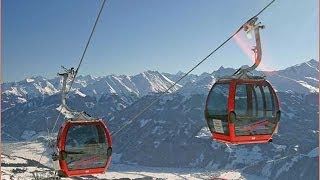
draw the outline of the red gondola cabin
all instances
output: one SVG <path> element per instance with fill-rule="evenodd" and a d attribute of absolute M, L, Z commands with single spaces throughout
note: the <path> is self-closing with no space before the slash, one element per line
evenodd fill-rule
<path fill-rule="evenodd" d="M 60 170 L 59 174 L 63 176 L 77 176 L 104 173 L 109 165 L 111 159 L 112 147 L 112 143 L 110 135 L 108 130 L 102 120 L 90 121 L 75 121 L 69 120 L 63 124 L 61 128 L 58 135 L 57 144 L 59 152 L 59 158 Z"/>
<path fill-rule="evenodd" d="M 205 114 L 206 121 L 214 139 L 221 142 L 235 144 L 263 143 L 272 141 L 272 137 L 275 131 L 278 127 L 278 123 L 280 119 L 280 115 L 279 102 L 276 94 L 269 82 L 262 78 L 250 79 L 237 79 L 227 78 L 218 80 L 213 86 L 210 91 L 206 101 Z"/>

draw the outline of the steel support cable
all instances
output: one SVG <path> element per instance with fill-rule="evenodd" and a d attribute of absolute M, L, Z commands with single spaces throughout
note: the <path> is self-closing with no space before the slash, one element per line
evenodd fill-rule
<path fill-rule="evenodd" d="M 160 98 L 175 86 L 183 79 L 212 55 L 234 37 L 243 27 L 242 25 L 238 30 L 234 33 L 221 44 L 208 55 L 184 75 L 174 83 L 165 91 L 163 92 L 141 111 L 132 118 L 129 121 L 119 128 L 119 130 L 110 135 L 114 136 L 118 133 L 124 128 L 135 120 L 146 111 L 153 105 L 160 100 Z M 98 21 L 100 17 L 102 11 L 105 4 L 106 0 L 103 0 L 101 7 L 90 35 L 86 45 L 83 53 L 80 59 L 79 65 L 78 66 L 75 72 L 75 76 L 73 78 L 67 94 L 69 93 L 71 89 L 78 72 L 83 60 L 90 42 Z M 275 0 L 273 0 L 254 16 L 249 20 L 258 16 L 270 6 Z M 54 126 L 55 126 L 58 120 L 61 112 L 60 112 L 56 121 Z M 55 127 L 52 129 L 53 131 Z"/>
<path fill-rule="evenodd" d="M 82 63 L 87 50 L 96 27 L 98 21 L 101 15 L 103 9 L 106 2 L 106 0 L 103 0 L 103 1 L 98 14 L 93 27 L 92 29 L 89 37 L 84 50 L 80 59 L 80 61 L 76 70 L 73 78 L 72 79 L 71 84 L 69 88 L 69 89 L 66 94 L 68 94 L 69 93 L 71 89 L 78 72 L 80 67 Z M 51 131 L 50 134 L 53 132 L 56 126 L 58 120 L 61 114 L 62 109 L 63 107 L 61 106 L 58 117 L 57 118 Z"/>
<path fill-rule="evenodd" d="M 84 50 L 80 59 L 80 61 L 77 68 L 75 72 L 75 74 L 71 82 L 71 84 L 68 91 L 67 90 L 67 94 L 69 93 L 71 89 L 78 72 L 83 60 L 87 50 L 92 38 L 93 34 L 95 31 L 96 26 L 101 15 L 101 14 L 106 2 L 106 0 L 103 0 L 103 1 L 96 19 L 93 27 L 90 34 Z M 62 109 L 62 105 L 60 109 L 60 110 L 55 122 L 54 121 L 53 127 L 49 133 L 49 140 L 48 144 L 51 146 L 51 135 L 55 128 L 58 120 L 61 114 Z M 46 150 L 44 148 L 44 150 L 41 155 L 37 167 L 38 168 L 41 162 L 41 160 Z"/>
<path fill-rule="evenodd" d="M 237 34 L 242 30 L 243 26 L 242 24 L 241 27 L 236 31 L 222 43 L 204 58 L 197 64 L 185 74 L 170 86 L 167 90 L 163 92 L 157 97 L 147 106 L 138 113 L 132 118 L 125 123 L 116 131 L 112 133 L 111 132 L 111 136 L 115 136 L 118 133 L 128 125 L 130 124 L 146 111 L 153 105 L 160 100 L 160 96 L 161 97 L 167 93 L 183 79 L 188 75 L 195 69 L 205 61 L 212 55 L 217 51 L 229 41 Z M 254 18 L 258 16 L 270 6 L 275 0 L 273 0 L 268 4 L 260 11 L 254 16 L 247 21 L 247 22 Z"/>
<path fill-rule="evenodd" d="M 70 91 L 73 85 L 75 79 L 78 73 L 78 72 L 83 60 L 86 53 L 92 37 L 99 19 L 103 10 L 104 6 L 106 2 L 106 0 L 103 0 L 103 1 L 98 14 L 93 27 L 92 29 L 89 37 L 84 50 L 77 68 L 75 72 L 75 74 L 71 82 L 71 84 L 69 88 L 69 89 L 66 94 L 68 94 Z"/>
<path fill-rule="evenodd" d="M 47 146 L 48 144 L 51 149 L 52 147 L 53 148 L 52 146 L 51 135 L 56 126 L 57 122 L 60 117 L 62 109 L 62 105 L 59 112 L 59 113 L 55 122 L 52 129 L 51 130 L 50 132 L 49 130 L 48 137 L 48 141 Z M 41 163 L 41 160 L 43 156 L 46 151 L 46 148 L 44 148 L 43 152 L 42 152 L 38 162 L 37 168 L 35 169 L 38 169 Z M 53 154 L 54 150 L 52 148 L 52 152 Z"/>

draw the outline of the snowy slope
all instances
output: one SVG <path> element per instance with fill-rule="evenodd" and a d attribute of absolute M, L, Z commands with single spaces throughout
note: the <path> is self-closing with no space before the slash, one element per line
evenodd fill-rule
<path fill-rule="evenodd" d="M 46 79 L 39 76 L 38 77 L 28 78 L 22 81 L 18 82 L 8 83 L 4 83 L 2 86 L 2 93 L 6 95 L 14 95 L 22 97 L 26 97 L 27 95 L 32 96 L 48 95 L 52 95 L 58 92 L 58 90 Z"/>
<path fill-rule="evenodd" d="M 167 90 L 170 86 L 172 86 L 174 82 L 162 74 L 156 71 L 148 71 L 144 72 L 132 77 L 132 80 L 136 86 L 139 92 L 142 96 L 147 94 L 150 92 L 163 92 Z M 169 93 L 174 92 L 177 90 L 182 86 L 179 85 L 175 85 L 169 92 Z"/>
<path fill-rule="evenodd" d="M 6 83 L 2 84 L 2 111 L 3 111 L 14 106 L 18 103 L 24 103 L 28 100 L 34 97 L 38 97 L 49 96 L 56 94 L 58 91 L 56 87 L 46 79 L 39 76 L 38 77 L 28 78 L 22 81 L 18 82 Z"/>
<path fill-rule="evenodd" d="M 60 178 L 64 180 L 81 179 L 85 180 L 100 179 L 133 179 L 137 180 L 160 179 L 169 179 L 182 180 L 187 179 L 194 180 L 209 179 L 214 177 L 228 179 L 248 179 L 248 177 L 252 177 L 238 171 L 210 171 L 206 169 L 192 168 L 164 168 L 150 167 L 135 165 L 131 165 L 119 164 L 112 162 L 106 173 L 102 174 L 78 177 L 76 178 Z M 2 169 L 1 179 L 5 180 L 16 179 L 34 179 L 35 177 L 44 178 L 50 178 L 54 179 L 53 163 L 47 159 L 49 157 L 49 153 L 45 152 L 40 164 L 38 168 L 36 168 L 43 150 L 43 146 L 39 143 L 34 141 L 27 143 L 14 143 L 4 144 L 4 151 L 1 156 L 2 162 Z M 34 154 L 29 153 L 27 154 L 21 154 L 21 152 L 13 150 L 8 150 L 9 148 L 31 150 Z"/>
<path fill-rule="evenodd" d="M 275 72 L 266 72 L 267 77 L 271 82 L 274 87 L 279 91 L 293 91 L 303 93 L 307 93 L 314 92 L 319 93 L 319 77 L 318 79 L 319 71 L 319 62 L 315 60 L 312 59 L 312 60 L 286 68 L 286 69 Z"/>
<path fill-rule="evenodd" d="M 80 76 L 75 79 L 72 90 L 71 91 L 81 96 L 85 96 L 87 95 L 95 97 L 98 99 L 103 95 L 108 94 L 135 95 L 140 97 L 152 93 L 163 92 L 173 84 L 173 81 L 157 71 L 147 71 L 134 76 L 129 76 L 123 75 L 119 76 L 113 75 L 102 77 Z M 12 107 L 19 103 L 23 103 L 32 98 L 50 96 L 59 93 L 61 87 L 60 83 L 61 79 L 57 77 L 49 80 L 39 76 L 38 77 L 28 78 L 22 81 L 2 84 L 2 111 Z M 177 85 L 168 92 L 170 93 L 176 91 L 182 86 Z"/>
<path fill-rule="evenodd" d="M 174 83 L 170 79 L 156 71 L 147 71 L 134 76 L 130 76 L 122 75 L 121 76 L 111 75 L 101 78 L 85 87 L 80 89 L 84 93 L 89 95 L 99 97 L 105 93 L 110 94 L 117 94 L 126 95 L 133 94 L 140 97 L 152 93 L 163 92 Z M 182 86 L 177 85 L 168 93 L 173 92 L 180 88 Z"/>

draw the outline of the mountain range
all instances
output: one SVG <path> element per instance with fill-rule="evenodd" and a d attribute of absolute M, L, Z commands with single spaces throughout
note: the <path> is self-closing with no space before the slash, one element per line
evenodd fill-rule
<path fill-rule="evenodd" d="M 148 71 L 132 76 L 122 75 L 118 76 L 114 75 L 110 75 L 102 77 L 93 77 L 89 75 L 85 76 L 79 76 L 75 81 L 72 90 L 76 94 L 83 96 L 90 96 L 98 98 L 105 94 L 132 95 L 139 97 L 152 93 L 160 92 L 164 91 L 176 81 L 186 74 L 180 71 L 176 74 L 162 73 L 155 71 Z M 275 89 L 283 92 L 292 90 L 304 94 L 312 92 L 318 92 L 318 61 L 312 59 L 310 61 L 292 66 L 282 70 L 277 71 L 261 72 L 266 75 L 268 80 L 272 83 Z M 37 97 L 47 97 L 59 93 L 60 89 L 60 78 L 47 79 L 38 75 L 37 77 L 25 78 L 27 79 L 17 82 L 2 83 L 2 110 L 13 106 L 17 103 L 23 103 L 30 99 Z M 178 90 L 185 93 L 197 93 L 206 94 L 211 86 L 218 77 L 232 74 L 236 69 L 220 67 L 219 69 L 210 73 L 205 73 L 198 75 L 190 74 L 169 91 L 169 94 Z"/>
<path fill-rule="evenodd" d="M 203 111 L 207 93 L 218 77 L 231 74 L 237 69 L 221 67 L 215 71 L 198 75 L 189 74 L 180 82 L 144 113 L 132 122 L 131 118 L 159 97 L 159 93 L 163 92 L 186 73 L 180 72 L 175 74 L 147 71 L 133 76 L 119 75 L 110 75 L 102 77 L 78 76 L 67 100 L 70 107 L 103 118 L 110 129 L 113 133 L 126 123 L 129 125 L 113 137 L 114 145 L 113 163 L 137 164 L 145 166 L 168 167 L 196 167 L 211 170 L 221 170 L 236 169 L 248 174 L 256 175 L 268 179 L 298 179 L 302 177 L 308 179 L 318 179 L 318 124 L 319 74 L 318 61 L 312 60 L 277 71 L 262 72 L 271 83 L 277 92 L 281 103 L 282 117 L 280 123 L 279 134 L 274 137 L 273 143 L 231 146 L 213 141 L 206 127 Z M 37 75 L 18 82 L 2 83 L 2 141 L 24 141 L 34 139 L 44 141 L 40 137 L 46 135 L 48 128 L 52 128 L 58 114 L 57 108 L 60 104 L 60 78 L 47 79 Z M 61 117 L 58 121 L 58 126 L 65 120 Z"/>

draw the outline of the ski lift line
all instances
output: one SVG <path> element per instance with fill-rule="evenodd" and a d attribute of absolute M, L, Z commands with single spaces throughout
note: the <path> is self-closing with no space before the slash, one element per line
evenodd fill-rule
<path fill-rule="evenodd" d="M 268 4 L 260 11 L 252 18 L 250 19 L 252 19 L 258 16 L 265 10 L 273 3 L 274 3 L 275 0 L 273 0 Z"/>
<path fill-rule="evenodd" d="M 48 145 L 51 149 L 53 154 L 54 150 L 52 144 L 51 135 L 53 131 L 55 128 L 57 121 L 56 121 L 54 126 L 51 130 L 51 132 L 48 128 L 48 141 L 46 145 L 47 147 Z M 46 151 L 45 147 L 44 150 L 43 150 L 39 159 L 38 164 L 36 168 L 37 169 L 38 169 L 41 163 L 41 160 L 43 156 Z M 58 120 L 61 114 L 61 112 L 62 108 L 61 108 L 58 115 L 57 120 Z"/>
<path fill-rule="evenodd" d="M 63 106 L 62 105 L 59 111 L 59 113 L 55 122 L 52 129 L 51 128 L 50 135 L 51 135 L 55 128 L 57 124 L 57 122 L 60 117 Z"/>
<path fill-rule="evenodd" d="M 43 150 L 39 159 L 38 164 L 36 167 L 35 171 L 38 169 L 41 163 L 41 161 L 45 152 L 46 152 L 46 148 L 43 149 L 45 150 Z M 49 141 L 46 145 L 47 147 L 49 145 Z"/>
<path fill-rule="evenodd" d="M 80 61 L 77 68 L 75 72 L 75 74 L 71 82 L 69 89 L 66 94 L 67 95 L 70 91 L 73 85 L 75 79 L 78 73 L 79 69 L 81 65 L 85 55 L 88 47 L 91 41 L 91 39 L 95 30 L 97 24 L 103 10 L 104 6 L 106 2 L 106 0 L 103 0 L 103 1 L 98 14 L 93 27 L 87 42 L 84 50 L 80 59 Z"/>
<path fill-rule="evenodd" d="M 103 0 L 102 4 L 96 19 L 93 27 L 90 34 L 84 50 L 80 59 L 80 61 L 76 70 L 73 78 L 71 82 L 71 84 L 66 94 L 67 95 L 70 91 L 73 85 L 74 81 L 74 80 L 76 77 L 82 63 L 85 55 L 87 51 L 88 47 L 90 43 L 94 32 L 99 19 L 101 15 L 103 9 L 106 2 L 106 0 Z M 51 135 L 55 128 L 57 124 L 57 122 L 61 114 L 61 109 L 62 111 L 63 106 L 61 106 L 59 113 L 55 122 L 53 126 L 53 127 L 49 133 L 49 141 L 48 143 L 50 146 L 51 142 Z M 44 155 L 45 150 L 44 150 L 39 160 L 39 163 L 37 167 L 39 166 L 43 155 Z"/>
<path fill-rule="evenodd" d="M 237 34 L 243 29 L 243 25 L 241 25 L 241 27 L 236 31 L 222 43 L 204 58 L 197 64 L 184 75 L 171 85 L 167 90 L 163 92 L 157 97 L 147 106 L 132 118 L 128 121 L 116 131 L 113 133 L 111 133 L 111 136 L 114 136 L 124 128 L 128 125 L 130 124 L 146 111 L 153 105 L 160 100 L 160 98 L 175 86 L 183 79 L 188 75 L 195 69 L 199 66 L 217 51 L 228 42 Z M 268 4 L 264 7 L 264 8 L 251 18 L 246 22 L 248 22 L 257 17 L 258 16 L 270 6 L 275 0 L 273 0 Z"/>

